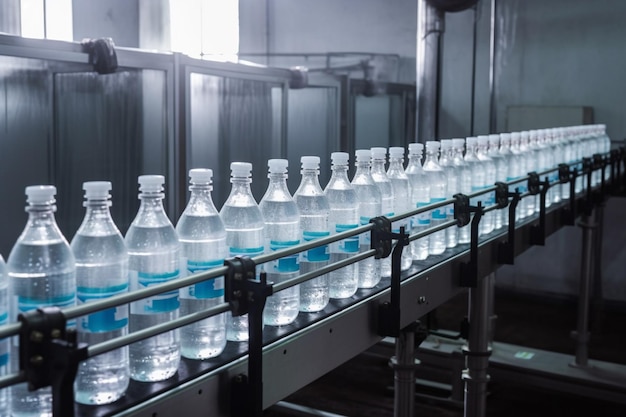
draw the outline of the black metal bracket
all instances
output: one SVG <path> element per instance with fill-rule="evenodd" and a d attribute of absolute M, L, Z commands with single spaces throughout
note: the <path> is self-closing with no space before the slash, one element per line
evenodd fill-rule
<path fill-rule="evenodd" d="M 531 226 L 530 233 L 530 243 L 534 245 L 538 245 L 542 246 L 545 245 L 545 233 L 546 203 L 546 199 L 547 193 L 550 187 L 550 182 L 548 177 L 545 177 L 544 181 L 540 183 L 539 224 Z"/>
<path fill-rule="evenodd" d="M 599 170 L 600 182 L 600 189 L 595 191 L 593 195 L 595 205 L 605 204 L 604 203 L 606 200 L 606 184 L 605 169 L 608 164 L 607 160 L 603 154 L 593 154 L 593 167 L 595 171 Z"/>
<path fill-rule="evenodd" d="M 528 173 L 529 178 L 528 179 L 528 190 L 531 195 L 536 195 L 540 193 L 540 189 L 541 183 L 539 176 L 536 172 L 532 172 Z"/>
<path fill-rule="evenodd" d="M 478 280 L 478 260 L 479 224 L 483 214 L 483 208 L 480 200 L 477 206 L 471 206 L 469 197 L 463 194 L 454 195 L 455 200 L 454 207 L 454 214 L 458 227 L 463 227 L 469 223 L 471 213 L 474 213 L 471 223 L 470 262 L 460 264 L 460 285 L 464 287 L 476 287 Z"/>
<path fill-rule="evenodd" d="M 387 258 L 392 252 L 392 239 L 397 239 L 398 234 L 394 235 L 392 231 L 391 221 L 387 218 L 383 216 L 371 218 L 369 222 L 375 226 L 371 231 L 371 243 L 370 248 L 376 250 L 375 259 Z"/>
<path fill-rule="evenodd" d="M 589 216 L 592 214 L 594 206 L 594 202 L 592 186 L 592 175 L 594 167 L 592 158 L 586 158 L 586 157 L 582 159 L 583 165 L 583 174 L 586 175 L 586 197 L 583 202 L 583 211 L 585 215 Z"/>
<path fill-rule="evenodd" d="M 619 170 L 621 170 L 620 150 L 618 149 L 613 149 L 610 153 L 610 164 L 611 168 L 610 170 L 611 174 L 610 183 L 610 191 L 612 195 L 616 195 L 619 189 L 619 184 L 618 180 L 620 176 Z"/>
<path fill-rule="evenodd" d="M 496 204 L 499 209 L 503 209 L 507 207 L 509 203 L 509 197 L 512 197 L 514 193 L 509 193 L 507 184 L 502 182 L 496 182 L 495 185 L 496 188 L 495 193 Z"/>
<path fill-rule="evenodd" d="M 112 38 L 100 38 L 98 39 L 84 39 L 81 43 L 84 51 L 89 54 L 89 62 L 98 74 L 110 74 L 115 72 L 118 67 L 117 57 L 114 43 Z"/>
<path fill-rule="evenodd" d="M 401 270 L 401 260 L 404 247 L 409 246 L 409 235 L 405 231 L 405 227 L 401 226 L 399 234 L 389 232 L 390 239 L 397 239 L 397 243 L 393 249 L 392 256 L 392 264 L 390 292 L 390 300 L 383 303 L 379 306 L 378 313 L 378 333 L 380 336 L 399 337 L 401 329 L 400 326 L 401 313 L 400 308 L 400 292 Z"/>
<path fill-rule="evenodd" d="M 251 258 L 243 256 L 225 260 L 225 265 L 229 267 L 226 275 L 225 286 L 225 299 L 230 304 L 233 316 L 248 314 L 249 347 L 248 352 L 248 375 L 242 374 L 237 375 L 232 379 L 231 394 L 231 415 L 235 417 L 261 417 L 263 410 L 263 383 L 262 372 L 263 324 L 263 312 L 267 298 L 273 294 L 273 284 L 267 282 L 266 272 L 261 273 L 260 280 L 256 280 L 256 264 Z"/>
<path fill-rule="evenodd" d="M 506 241 L 502 242 L 498 245 L 498 263 L 513 265 L 515 257 L 515 237 L 516 209 L 521 198 L 518 188 L 516 188 L 514 192 L 507 192 L 507 197 L 512 197 L 509 207 L 509 211 L 508 216 L 509 216 L 508 227 L 508 236 Z"/>
<path fill-rule="evenodd" d="M 62 311 L 57 307 L 43 307 L 18 316 L 18 320 L 22 323 L 19 335 L 19 361 L 20 369 L 25 372 L 30 392 L 42 387 L 52 386 L 52 412 L 54 417 L 74 417 L 74 396 L 73 385 L 80 361 L 87 359 L 87 344 L 77 342 L 75 330 L 67 329 L 67 320 Z"/>

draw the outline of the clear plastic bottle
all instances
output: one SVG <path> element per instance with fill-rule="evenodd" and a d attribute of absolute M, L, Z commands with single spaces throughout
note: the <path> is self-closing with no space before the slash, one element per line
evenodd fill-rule
<path fill-rule="evenodd" d="M 187 205 L 177 222 L 176 229 L 179 238 L 182 258 L 181 265 L 181 276 L 190 275 L 222 266 L 228 253 L 226 242 L 226 230 L 211 197 L 213 173 L 211 169 L 191 169 L 189 173 L 190 181 L 190 197 Z M 217 356 L 222 353 L 226 345 L 226 313 L 222 313 L 180 328 L 181 338 L 181 356 L 191 359 L 205 359 Z M 219 276 L 180 290 L 180 314 L 185 315 L 211 308 L 224 302 L 224 276 Z"/>
<path fill-rule="evenodd" d="M 491 187 L 495 184 L 496 174 L 496 166 L 493 160 L 488 156 L 489 138 L 482 135 L 478 137 L 477 142 L 476 155 L 479 160 L 479 164 L 477 164 L 484 173 L 484 178 L 481 190 Z M 495 212 L 491 210 L 491 212 L 484 214 L 480 222 L 480 235 L 484 235 L 490 233 L 494 230 L 494 216 Z M 495 204 L 495 192 L 490 192 L 480 196 L 479 198 L 482 202 L 483 207 L 486 208 Z"/>
<path fill-rule="evenodd" d="M 506 182 L 508 167 L 506 159 L 500 152 L 500 134 L 491 134 L 489 137 L 489 146 L 487 154 L 492 160 L 495 166 L 495 176 L 492 185 L 496 182 Z M 494 229 L 500 229 L 504 224 L 504 219 L 507 215 L 506 209 L 501 209 L 493 212 L 494 224 Z M 495 204 L 495 193 L 493 203 Z"/>
<path fill-rule="evenodd" d="M 409 198 L 407 198 L 410 194 L 410 186 L 408 178 L 404 170 L 404 148 L 400 147 L 389 147 L 389 166 L 387 171 L 387 175 L 392 185 L 394 196 L 398 196 L 393 201 L 394 206 L 393 210 L 396 215 L 405 213 L 412 210 L 413 206 Z M 401 260 L 401 271 L 407 271 L 411 266 L 413 261 L 410 247 L 406 246 L 403 250 Z M 397 221 L 392 223 L 392 231 L 396 233 L 400 233 L 400 227 L 405 227 L 405 233 L 410 233 L 409 219 Z"/>
<path fill-rule="evenodd" d="M 8 309 L 9 300 L 8 295 L 8 280 L 5 263 L 1 254 L 0 256 L 0 327 L 7 324 L 9 314 Z M 4 376 L 8 373 L 9 361 L 9 338 L 0 339 L 0 376 Z M 9 388 L 0 388 L 0 416 L 6 416 L 10 415 L 9 410 Z"/>
<path fill-rule="evenodd" d="M 440 151 L 439 164 L 444 171 L 447 181 L 447 193 L 446 197 L 450 198 L 459 192 L 459 180 L 456 167 L 453 161 L 454 156 L 453 143 L 452 139 L 445 139 L 440 141 L 441 146 Z M 456 247 L 458 243 L 458 227 L 450 227 L 446 229 L 446 247 L 451 248 Z M 450 204 L 445 207 L 446 211 L 446 220 L 449 221 L 454 220 L 454 204 Z"/>
<path fill-rule="evenodd" d="M 231 191 L 220 212 L 220 216 L 226 229 L 226 241 L 229 252 L 228 257 L 243 256 L 255 257 L 264 253 L 264 221 L 260 210 L 253 196 L 250 188 L 252 164 L 245 162 L 232 162 L 230 166 L 231 172 L 231 177 L 230 181 L 232 185 Z M 227 341 L 248 341 L 248 315 L 234 317 L 227 313 Z M 259 275 L 263 266 L 258 266 L 256 271 Z"/>
<path fill-rule="evenodd" d="M 18 315 L 45 306 L 69 307 L 75 304 L 76 281 L 75 276 L 75 260 L 69 245 L 56 224 L 54 213 L 56 209 L 55 201 L 56 187 L 48 185 L 26 187 L 28 220 L 24 230 L 13 247 L 7 261 L 10 293 L 12 301 L 10 315 L 12 320 L 17 319 Z M 26 382 L 11 387 L 11 410 L 13 416 L 52 416 L 52 397 L 50 388 L 41 388 L 33 392 L 28 392 Z M 17 355 L 17 346 L 14 346 L 13 354 Z M 12 364 L 17 365 L 17 360 L 11 360 Z M 74 325 L 70 321 L 69 326 Z M 14 372 L 19 370 L 14 368 Z"/>
<path fill-rule="evenodd" d="M 309 242 L 330 235 L 329 226 L 330 204 L 319 183 L 319 170 L 320 158 L 316 156 L 303 156 L 301 159 L 302 169 L 301 173 L 302 177 L 301 182 L 294 196 L 300 215 L 300 234 L 302 242 Z M 307 312 L 317 312 L 325 308 L 329 301 L 329 278 L 327 273 L 321 276 L 300 284 L 300 311 Z M 330 256 L 328 245 L 324 245 L 301 253 L 300 266 L 300 273 L 302 274 L 316 270 L 329 264 Z"/>
<path fill-rule="evenodd" d="M 506 182 L 511 181 L 513 176 L 512 173 L 513 156 L 510 150 L 511 138 L 511 133 L 502 133 L 500 136 L 500 145 L 499 152 L 502 163 L 497 166 L 497 175 L 498 181 Z M 509 209 L 508 206 L 502 210 L 502 226 L 508 226 L 509 222 Z M 513 190 L 516 188 L 510 186 L 508 190 Z"/>
<path fill-rule="evenodd" d="M 180 275 L 180 248 L 176 231 L 165 213 L 162 201 L 164 197 L 163 189 L 164 177 L 160 175 L 143 175 L 138 177 L 141 203 L 137 214 L 127 232 L 125 239 L 129 254 L 129 271 L 131 291 L 178 279 Z M 170 378 L 177 372 L 180 359 L 180 343 L 179 330 L 175 329 L 129 345 L 131 379 L 146 382 L 161 381 Z M 132 332 L 179 318 L 179 290 L 173 290 L 131 303 L 129 328 Z"/>
<path fill-rule="evenodd" d="M 127 292 L 129 287 L 128 268 L 128 253 L 122 236 L 111 217 L 109 208 L 111 204 L 110 197 L 111 183 L 104 181 L 84 182 L 86 216 L 71 242 L 71 247 L 76 263 L 77 298 L 79 303 L 91 302 Z M 128 347 L 127 346 L 96 356 L 80 363 L 74 386 L 76 402 L 86 404 L 106 404 L 118 400 L 125 392 L 130 381 Z M 78 340 L 91 345 L 125 335 L 128 331 L 128 305 L 125 304 L 79 318 L 77 322 Z"/>
<path fill-rule="evenodd" d="M 519 150 L 524 162 L 523 164 L 524 170 L 521 176 L 526 176 L 530 173 L 536 171 L 537 167 L 534 153 L 529 145 L 530 137 L 530 131 L 522 131 L 520 135 L 520 143 Z M 531 196 L 524 197 L 520 203 L 522 207 L 524 217 L 532 216 L 535 211 L 535 196 Z"/>
<path fill-rule="evenodd" d="M 368 224 L 371 218 L 382 215 L 382 198 L 380 190 L 370 175 L 370 162 L 371 154 L 370 150 L 362 149 L 356 151 L 356 171 L 352 181 L 352 185 L 356 192 L 359 203 L 359 216 L 361 225 Z M 372 256 L 359 262 L 359 288 L 371 288 L 375 286 L 380 282 L 381 276 L 381 262 Z M 370 250 L 371 240 L 371 232 L 367 232 L 360 235 L 360 252 L 364 252 Z"/>
<path fill-rule="evenodd" d="M 423 168 L 430 185 L 430 203 L 432 204 L 440 202 L 446 199 L 447 193 L 447 177 L 438 163 L 438 156 L 440 144 L 436 141 L 426 141 L 426 157 Z M 429 255 L 438 255 L 444 252 L 446 248 L 446 230 L 441 230 L 430 235 L 429 250 Z M 431 227 L 444 223 L 446 219 L 446 211 L 445 207 L 435 209 L 431 210 Z"/>
<path fill-rule="evenodd" d="M 511 132 L 511 141 L 510 145 L 511 159 L 509 177 L 508 181 L 518 180 L 526 175 L 526 159 L 520 150 L 521 134 L 520 132 Z M 523 198 L 519 202 L 516 209 L 516 222 L 518 222 L 526 217 L 526 210 L 524 210 L 524 199 L 528 199 L 528 196 Z M 509 187 L 511 192 L 515 191 L 516 188 L 521 195 L 522 195 L 528 191 L 527 185 L 527 181 L 524 181 L 514 184 Z"/>
<path fill-rule="evenodd" d="M 389 218 L 394 216 L 394 194 L 391 182 L 387 176 L 385 169 L 387 151 L 386 148 L 380 147 L 374 147 L 370 149 L 371 155 L 371 162 L 370 173 L 372 178 L 381 191 L 382 215 Z M 391 277 L 391 256 L 389 256 L 380 260 L 381 264 L 381 277 Z"/>
<path fill-rule="evenodd" d="M 452 140 L 453 142 L 453 163 L 456 168 L 459 180 L 459 185 L 458 192 L 468 196 L 472 191 L 472 174 L 471 169 L 467 162 L 464 160 L 463 153 L 465 145 L 465 139 L 461 138 L 456 138 Z M 458 244 L 468 244 L 471 240 L 470 225 L 468 225 L 458 228 Z"/>
<path fill-rule="evenodd" d="M 410 201 L 415 208 L 420 208 L 430 204 L 430 185 L 422 166 L 421 160 L 422 158 L 423 144 L 419 143 L 411 143 L 408 145 L 409 153 L 409 161 L 405 171 L 409 179 L 410 189 Z M 426 236 L 416 240 L 411 243 L 411 251 L 414 260 L 425 260 L 429 255 L 429 244 L 430 236 Z M 411 234 L 422 232 L 430 227 L 430 212 L 425 212 L 414 216 L 411 220 Z"/>
<path fill-rule="evenodd" d="M 356 193 L 347 177 L 349 154 L 344 152 L 335 152 L 331 154 L 332 170 L 332 175 L 324 191 L 330 206 L 329 227 L 333 234 L 350 230 L 359 226 L 359 203 Z M 358 275 L 359 269 L 358 264 L 355 263 L 329 273 L 330 298 L 339 299 L 352 297 L 358 289 Z M 359 252 L 359 236 L 354 236 L 332 244 L 330 248 L 330 262 L 335 263 L 353 256 Z"/>
<path fill-rule="evenodd" d="M 298 208 L 286 185 L 288 161 L 284 159 L 270 159 L 268 163 L 269 171 L 269 184 L 266 192 L 259 204 L 265 223 L 264 233 L 266 246 L 272 251 L 288 248 L 300 244 L 300 216 Z M 268 297 L 264 311 L 264 324 L 274 326 L 288 325 L 293 322 L 298 315 L 300 304 L 300 293 L 299 284 L 278 292 Z M 299 276 L 299 256 L 295 254 L 284 257 L 265 265 L 268 282 L 279 283 Z"/>
<path fill-rule="evenodd" d="M 546 160 L 547 153 L 542 149 L 540 131 L 538 130 L 530 130 L 528 137 L 528 147 L 533 163 L 533 171 L 539 173 L 545 170 Z M 536 194 L 533 199 L 533 214 L 539 212 L 540 206 L 540 194 Z M 540 176 L 540 181 L 544 181 L 544 177 Z"/>
<path fill-rule="evenodd" d="M 549 137 L 549 148 L 551 153 L 552 167 L 555 168 L 561 163 L 565 163 L 564 150 L 561 143 L 560 132 L 559 128 L 552 128 Z M 560 203 L 562 199 L 561 188 L 558 182 L 559 180 L 559 174 L 557 170 L 552 174 L 551 181 L 554 185 L 551 187 L 552 203 L 555 204 Z"/>

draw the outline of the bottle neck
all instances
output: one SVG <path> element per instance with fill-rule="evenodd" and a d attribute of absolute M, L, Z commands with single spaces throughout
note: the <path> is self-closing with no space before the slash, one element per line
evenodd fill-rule
<path fill-rule="evenodd" d="M 287 174 L 281 173 L 272 173 L 268 174 L 269 180 L 268 191 L 276 192 L 280 192 L 285 194 L 290 195 L 288 190 L 286 181 L 287 179 Z"/>
<path fill-rule="evenodd" d="M 380 174 L 385 173 L 385 160 L 383 159 L 373 159 L 371 163 L 370 173 L 376 173 Z"/>
<path fill-rule="evenodd" d="M 247 194 L 252 195 L 250 186 L 251 182 L 251 179 L 247 177 L 232 177 L 231 180 L 232 187 L 231 188 L 231 195 L 236 194 Z"/>
<path fill-rule="evenodd" d="M 405 169 L 403 168 L 404 158 L 402 157 L 391 157 L 389 161 L 389 167 L 388 171 L 392 172 L 393 171 L 402 171 Z"/>
<path fill-rule="evenodd" d="M 321 187 L 319 181 L 319 171 L 316 169 L 302 169 L 301 173 L 302 175 L 301 183 L 301 187 L 304 186 L 314 187 L 316 189 L 321 191 Z"/>
<path fill-rule="evenodd" d="M 370 171 L 370 162 L 368 161 L 357 161 L 356 164 L 356 169 L 355 176 L 366 175 L 370 176 L 369 175 Z"/>
<path fill-rule="evenodd" d="M 189 187 L 190 192 L 191 192 L 189 201 L 187 207 L 192 208 L 202 206 L 204 211 L 218 213 L 213 202 L 211 192 L 213 187 L 209 184 L 194 184 Z"/>
<path fill-rule="evenodd" d="M 426 158 L 424 164 L 437 164 L 438 166 L 438 151 L 436 150 L 427 150 L 426 153 Z"/>
<path fill-rule="evenodd" d="M 50 204 L 31 204 L 25 209 L 29 216 L 29 223 L 34 224 L 38 226 L 44 226 L 48 224 L 56 224 L 54 213 L 56 210 L 56 205 Z"/>
<path fill-rule="evenodd" d="M 348 166 L 346 165 L 333 165 L 331 169 L 332 171 L 331 178 L 329 182 L 342 181 L 348 182 L 349 183 L 348 175 L 347 174 L 348 170 Z"/>
<path fill-rule="evenodd" d="M 408 165 L 411 167 L 417 167 L 421 168 L 422 166 L 421 162 L 422 158 L 422 154 L 420 153 L 410 153 L 408 157 Z"/>

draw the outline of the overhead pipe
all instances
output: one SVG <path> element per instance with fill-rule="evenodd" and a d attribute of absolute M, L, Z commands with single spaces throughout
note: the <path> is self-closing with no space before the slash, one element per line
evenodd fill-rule
<path fill-rule="evenodd" d="M 438 92 L 440 39 L 444 29 L 444 12 L 436 8 L 426 0 L 418 0 L 418 5 L 416 69 L 416 90 L 417 104 L 416 125 L 417 143 L 435 139 L 437 134 Z"/>

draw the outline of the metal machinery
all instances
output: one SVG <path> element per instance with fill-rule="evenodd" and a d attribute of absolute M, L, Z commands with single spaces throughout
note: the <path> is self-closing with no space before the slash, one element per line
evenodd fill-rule
<path fill-rule="evenodd" d="M 531 174 L 513 183 L 528 182 L 528 194 L 510 193 L 503 183 L 469 196 L 460 195 L 392 218 L 398 220 L 454 203 L 456 220 L 414 235 L 391 233 L 390 220 L 382 217 L 356 229 L 285 250 L 255 257 L 229 259 L 221 268 L 162 285 L 61 311 L 53 309 L 29 315 L 24 321 L 0 327 L 0 337 L 18 336 L 20 340 L 22 371 L 0 378 L 0 388 L 27 380 L 35 386 L 53 386 L 55 416 L 258 416 L 267 408 L 389 336 L 396 339 L 396 416 L 413 416 L 415 370 L 413 334 L 416 320 L 467 288 L 471 302 L 466 360 L 466 414 L 484 416 L 490 351 L 488 336 L 489 281 L 484 278 L 532 245 L 544 245 L 546 237 L 565 225 L 573 225 L 580 216 L 587 222 L 596 206 L 613 192 L 623 191 L 626 171 L 624 148 L 580 162 L 559 167 L 559 182 L 551 184 L 544 176 L 556 170 Z M 224 179 L 225 162 L 238 157 L 261 161 L 256 177 L 265 170 L 266 149 L 246 149 L 235 141 L 254 131 L 275 154 L 290 155 L 289 122 L 283 117 L 289 104 L 289 84 L 295 75 L 287 70 L 251 68 L 233 64 L 206 63 L 174 54 L 159 54 L 121 49 L 116 52 L 120 70 L 98 81 L 91 67 L 94 57 L 76 44 L 36 41 L 0 36 L 0 58 L 22 66 L 23 89 L 34 88 L 44 96 L 63 87 L 64 77 L 80 76 L 88 85 L 76 85 L 77 94 L 95 88 L 119 77 L 132 79 L 141 100 L 134 102 L 128 96 L 125 111 L 108 113 L 107 94 L 97 95 L 106 102 L 90 110 L 96 120 L 102 112 L 117 121 L 141 120 L 141 126 L 113 132 L 105 141 L 118 134 L 126 139 L 108 151 L 117 156 L 128 145 L 136 157 L 130 161 L 113 161 L 96 175 L 112 175 L 119 166 L 127 167 L 119 181 L 129 194 L 117 196 L 127 216 L 132 214 L 136 173 L 151 170 L 168 173 L 169 213 L 179 213 L 185 201 L 185 169 L 199 163 L 214 167 L 218 177 Z M 228 310 L 250 316 L 250 344 L 229 343 L 222 356 L 207 361 L 182 360 L 177 375 L 166 381 L 148 384 L 132 382 L 125 396 L 114 404 L 94 407 L 74 404 L 71 383 L 78 361 Z M 90 346 L 77 345 L 65 328 L 66 320 L 177 288 L 185 287 L 218 275 L 226 275 L 226 302 L 216 307 L 122 337 Z M 347 300 L 334 300 L 319 314 L 300 314 L 294 324 L 280 328 L 268 327 L 261 331 L 262 311 L 266 296 L 345 265 L 372 256 L 393 258 L 393 276 Z M 362 233 L 372 233 L 372 248 L 368 252 L 279 284 L 254 280 L 253 266 Z M 472 242 L 414 264 L 410 270 L 400 275 L 399 259 L 405 245 L 432 232 L 472 222 Z M 211 132 L 200 110 L 212 104 L 205 98 L 194 109 L 194 82 L 227 102 L 230 81 L 263 104 L 250 107 L 259 113 L 219 112 L 221 133 Z M 38 156 L 46 168 L 41 176 L 18 179 L 23 183 L 13 184 L 20 193 L 27 181 L 60 181 L 68 167 L 78 167 L 63 185 L 78 193 L 85 167 L 70 150 L 79 143 L 72 143 L 72 147 L 54 152 L 54 159 Z M 542 203 L 540 214 L 478 239 L 478 227 L 482 214 L 499 208 L 514 213 L 518 200 L 539 195 Z M 612 179 L 586 191 L 546 210 L 545 197 L 548 187 L 574 183 L 580 175 L 589 180 L 591 172 L 611 166 Z M 67 131 L 57 118 L 39 132 L 44 141 L 58 142 Z M 67 114 L 66 125 L 84 126 L 76 135 L 99 135 L 117 127 L 114 123 L 95 127 L 78 123 Z M 495 191 L 498 204 L 490 207 L 470 206 L 468 198 Z M 44 108 L 38 109 L 45 121 L 63 114 L 65 94 L 55 97 L 50 115 Z M 324 150 L 317 146 L 317 153 L 330 153 L 340 125 L 330 122 L 322 129 L 333 134 Z M 582 258 L 591 263 L 591 229 L 586 229 Z M 341 84 L 327 78 L 314 88 L 333 90 Z M 64 204 L 78 206 L 79 196 L 73 193 Z M 241 102 L 232 102 L 227 109 L 248 108 Z M 73 214 L 60 211 L 67 227 Z M 337 114 L 340 108 L 331 105 L 325 115 Z M 117 91 L 122 96 L 129 84 L 121 82 Z M 37 110 L 23 109 L 26 120 Z M 583 268 L 583 281 L 589 280 L 589 268 Z M 217 193 L 218 204 L 226 196 Z M 58 149 L 58 144 L 50 143 L 50 149 Z M 580 334 L 586 333 L 582 320 Z"/>

